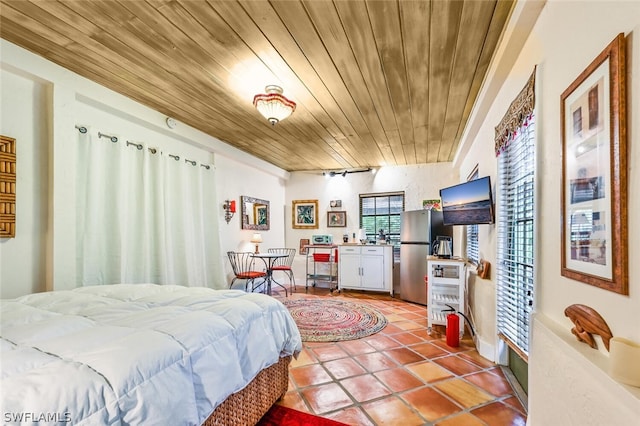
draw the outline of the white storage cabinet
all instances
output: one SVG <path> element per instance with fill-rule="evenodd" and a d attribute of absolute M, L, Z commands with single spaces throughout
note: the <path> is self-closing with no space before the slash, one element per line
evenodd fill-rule
<path fill-rule="evenodd" d="M 450 312 L 445 312 L 451 307 L 460 313 L 465 314 L 466 278 L 466 263 L 464 260 L 450 259 L 441 259 L 429 257 L 427 261 L 428 283 L 428 304 L 427 308 L 428 316 L 428 332 L 431 333 L 433 325 L 446 325 L 446 317 Z M 464 335 L 464 317 L 458 313 L 460 324 L 460 336 Z"/>
<path fill-rule="evenodd" d="M 338 289 L 353 289 L 388 292 L 393 296 L 392 276 L 393 260 L 392 245 L 344 245 L 339 247 L 338 270 Z"/>

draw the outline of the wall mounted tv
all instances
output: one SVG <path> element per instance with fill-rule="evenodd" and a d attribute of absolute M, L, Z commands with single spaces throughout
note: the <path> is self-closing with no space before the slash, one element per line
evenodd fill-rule
<path fill-rule="evenodd" d="M 456 225 L 489 224 L 494 223 L 493 201 L 492 197 L 490 177 L 486 176 L 454 186 L 440 189 L 440 197 L 442 202 L 443 220 L 444 225 Z"/>

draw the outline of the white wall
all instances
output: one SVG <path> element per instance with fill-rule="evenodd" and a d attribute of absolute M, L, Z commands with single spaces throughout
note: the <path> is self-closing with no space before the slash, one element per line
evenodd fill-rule
<path fill-rule="evenodd" d="M 226 258 L 226 251 L 255 251 L 255 245 L 249 242 L 255 231 L 262 235 L 263 241 L 259 246 L 261 251 L 265 251 L 270 247 L 284 247 L 285 223 L 283 209 L 285 202 L 285 184 L 286 180 L 279 176 L 264 173 L 244 163 L 222 155 L 216 155 L 217 186 L 218 200 L 221 207 L 225 199 L 236 199 L 237 212 L 228 224 L 222 219 L 220 226 L 220 235 L 222 246 L 222 252 L 225 257 L 225 274 L 229 280 L 233 278 L 230 265 Z M 241 196 L 247 196 L 269 201 L 270 213 L 270 229 L 258 231 L 246 230 L 241 230 Z M 223 216 L 223 210 L 220 206 L 220 211 L 215 213 Z"/>
<path fill-rule="evenodd" d="M 220 259 L 214 259 L 228 272 L 227 250 L 239 248 L 250 238 L 249 231 L 241 231 L 238 214 L 228 226 L 224 220 L 222 201 L 227 198 L 236 199 L 239 207 L 240 195 L 248 195 L 269 200 L 280 206 L 284 204 L 284 183 L 288 176 L 287 172 L 181 123 L 173 131 L 166 126 L 164 115 L 73 73 L 4 40 L 0 40 L 1 114 L 0 133 L 17 139 L 17 220 L 16 239 L 0 239 L 0 296 L 15 297 L 32 292 L 75 287 L 75 143 L 77 136 L 76 124 L 87 126 L 91 132 L 113 134 L 123 139 L 144 142 L 157 141 L 170 149 L 204 163 L 215 163 L 219 209 L 211 212 L 211 219 L 218 221 L 222 239 Z M 263 235 L 266 245 L 284 245 L 283 220 L 272 217 L 272 229 Z M 213 285 L 227 286 L 224 282 Z"/>
<path fill-rule="evenodd" d="M 50 98 L 48 84 L 0 69 L 0 91 L 2 95 L 0 101 L 0 134 L 16 139 L 17 162 L 16 203 L 17 207 L 16 238 L 0 239 L 0 283 L 11 283 L 11 285 L 0 285 L 0 298 L 15 297 L 26 293 L 44 291 L 46 287 L 46 249 L 48 218 L 48 186 L 49 164 L 47 159 L 49 151 L 48 138 L 49 130 L 47 108 Z"/>
<path fill-rule="evenodd" d="M 413 210 L 422 209 L 422 200 L 439 198 L 439 189 L 457 183 L 459 179 L 457 171 L 453 168 L 451 163 L 438 163 L 436 164 L 405 166 L 390 166 L 379 168 L 375 174 L 369 172 L 348 174 L 344 177 L 339 175 L 327 178 L 319 172 L 292 172 L 286 188 L 286 203 L 284 207 L 286 242 L 287 246 L 298 248 L 300 239 L 309 238 L 315 234 L 332 234 L 334 242 L 341 243 L 344 232 L 351 235 L 359 229 L 359 194 L 405 191 L 405 210 Z M 319 212 L 319 229 L 292 229 L 292 200 L 318 200 Z M 327 211 L 342 210 L 347 211 L 347 226 L 343 228 L 327 228 Z M 294 265 L 294 271 L 298 284 L 305 285 L 305 268 L 303 256 L 298 256 Z M 330 200 L 342 200 L 342 208 L 330 208 Z M 460 244 L 454 247 L 455 255 L 460 255 Z"/>
<path fill-rule="evenodd" d="M 564 315 L 564 309 L 571 304 L 582 303 L 596 309 L 608 323 L 614 335 L 640 342 L 640 264 L 635 260 L 640 258 L 640 251 L 634 243 L 640 233 L 640 214 L 628 214 L 629 238 L 629 296 L 624 296 L 560 276 L 560 194 L 561 188 L 560 95 L 601 51 L 621 32 L 628 34 L 627 63 L 628 95 L 627 101 L 628 149 L 628 212 L 637 212 L 640 208 L 640 157 L 638 149 L 640 120 L 637 101 L 640 90 L 640 76 L 637 71 L 640 49 L 637 36 L 640 31 L 640 2 L 614 1 L 591 1 L 573 2 L 555 0 L 547 2 L 521 52 L 512 58 L 506 73 L 499 67 L 499 57 L 492 65 L 492 76 L 485 82 L 484 90 L 495 89 L 475 106 L 485 108 L 474 113 L 473 132 L 466 133 L 459 161 L 461 177 L 479 161 L 482 174 L 496 175 L 496 161 L 493 157 L 494 129 L 537 64 L 536 128 L 538 136 L 536 181 L 537 231 L 535 307 L 537 317 L 544 319 L 549 326 L 542 326 L 542 321 L 534 321 L 529 361 L 529 424 L 602 424 L 608 413 L 616 413 L 618 421 L 610 424 L 630 424 L 640 416 L 640 392 L 612 381 L 594 359 L 602 358 L 606 367 L 607 351 L 594 351 L 584 344 L 572 345 L 558 343 L 575 340 L 570 331 L 572 324 Z M 473 283 L 474 312 L 480 335 L 487 347 L 495 346 L 495 272 L 491 279 Z M 495 265 L 495 228 L 481 228 L 480 240 L 483 253 Z M 611 388 L 621 392 L 627 398 L 610 398 Z M 522 27 L 514 26 L 509 36 L 517 37 L 523 31 Z M 511 20 L 524 19 L 522 15 L 515 13 Z M 571 413 L 570 420 L 564 413 Z"/>
<path fill-rule="evenodd" d="M 539 228 L 541 236 L 540 253 L 542 266 L 539 277 L 541 288 L 537 309 L 557 322 L 571 324 L 563 313 L 566 306 L 572 303 L 583 303 L 597 309 L 609 324 L 615 335 L 623 336 L 640 342 L 640 324 L 636 313 L 640 311 L 640 264 L 633 259 L 640 259 L 640 250 L 634 239 L 640 234 L 640 217 L 637 213 L 640 208 L 640 154 L 638 143 L 640 120 L 637 101 L 640 90 L 640 74 L 634 68 L 640 59 L 640 44 L 637 37 L 640 32 L 640 2 L 588 2 L 577 9 L 571 2 L 551 1 L 543 12 L 527 47 L 536 53 L 542 47 L 545 53 L 522 57 L 523 61 L 537 60 L 540 65 L 540 130 L 539 193 L 541 210 Z M 587 66 L 620 32 L 629 35 L 627 70 L 628 89 L 627 104 L 628 150 L 628 213 L 629 236 L 629 296 L 623 296 L 575 281 L 560 276 L 559 236 L 560 212 L 560 175 L 561 167 L 560 148 L 557 142 L 561 134 L 559 125 L 560 109 L 559 96 Z"/>

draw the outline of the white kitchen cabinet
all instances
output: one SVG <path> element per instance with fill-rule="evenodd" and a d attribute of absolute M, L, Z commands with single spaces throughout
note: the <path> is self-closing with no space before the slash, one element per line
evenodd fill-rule
<path fill-rule="evenodd" d="M 393 276 L 393 249 L 391 245 L 343 245 L 339 247 L 338 274 L 338 289 L 353 289 L 389 292 L 392 296 L 393 292 L 392 278 Z"/>
<path fill-rule="evenodd" d="M 446 312 L 452 308 L 458 313 L 460 321 L 460 335 L 464 334 L 464 317 L 460 314 L 465 314 L 466 276 L 466 261 L 457 259 L 442 259 L 430 257 L 427 260 L 428 283 L 428 304 L 427 308 L 428 316 L 428 332 L 430 333 L 433 325 L 446 325 L 446 317 L 450 312 Z"/>

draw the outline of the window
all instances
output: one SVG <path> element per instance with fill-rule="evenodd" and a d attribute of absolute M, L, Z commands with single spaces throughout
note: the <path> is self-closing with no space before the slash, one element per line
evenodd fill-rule
<path fill-rule="evenodd" d="M 404 210 L 404 192 L 393 192 L 395 193 L 360 194 L 360 228 L 364 229 L 369 240 L 375 240 L 381 230 L 390 240 L 393 245 L 394 261 L 399 263 L 399 251 L 401 214 Z"/>
<path fill-rule="evenodd" d="M 519 352 L 526 361 L 529 348 L 529 321 L 533 303 L 534 263 L 534 204 L 535 128 L 534 117 L 533 115 L 519 128 L 498 158 L 498 191 L 500 195 L 500 201 L 498 213 L 498 256 L 497 279 L 497 324 L 500 337 L 504 339 L 511 348 Z"/>
<path fill-rule="evenodd" d="M 466 257 L 468 261 L 478 266 L 480 260 L 479 256 L 479 252 L 478 231 L 479 225 L 475 224 L 471 225 L 466 225 Z M 466 181 L 471 181 L 477 179 L 479 176 L 478 166 L 476 166 Z"/>
<path fill-rule="evenodd" d="M 479 225 L 475 224 L 471 225 L 467 225 L 466 246 L 466 257 L 469 262 L 476 265 L 480 263 L 479 253 L 478 230 Z"/>

